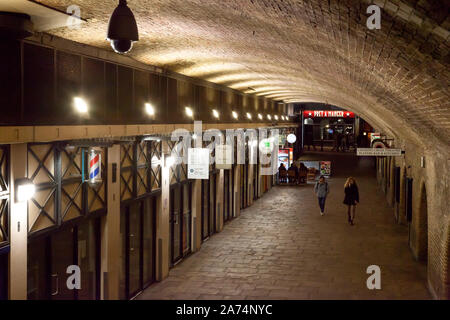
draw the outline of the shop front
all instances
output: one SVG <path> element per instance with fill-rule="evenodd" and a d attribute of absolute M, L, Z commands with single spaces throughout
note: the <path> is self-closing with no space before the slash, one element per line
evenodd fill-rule
<path fill-rule="evenodd" d="M 120 170 L 121 190 L 121 210 L 120 223 L 121 253 L 119 299 L 131 299 L 155 281 L 156 257 L 156 223 L 158 200 L 161 196 L 161 170 L 160 166 L 161 152 L 161 143 L 158 139 L 153 141 L 139 141 L 121 145 L 121 166 Z"/>
<path fill-rule="evenodd" d="M 68 300 L 81 299 L 89 300 L 100 299 L 100 251 L 101 245 L 100 221 L 106 214 L 106 182 L 105 162 L 106 149 L 100 147 L 96 148 L 98 156 L 96 165 L 98 176 L 94 177 L 87 164 L 90 157 L 90 147 L 70 146 L 60 143 L 56 144 L 28 144 L 28 177 L 36 185 L 36 193 L 29 202 L 28 211 L 28 256 L 27 297 L 31 300 L 43 299 L 60 300 Z M 69 266 L 79 266 L 81 289 L 72 291 L 67 285 L 67 280 L 71 273 Z M 93 179 L 85 180 L 90 174 Z"/>
<path fill-rule="evenodd" d="M 191 200 L 192 198 L 192 182 L 186 180 L 182 184 L 172 185 L 170 195 L 170 217 L 171 261 L 172 265 L 175 265 L 185 257 L 191 253 L 191 232 L 192 210 Z"/>
<path fill-rule="evenodd" d="M 224 174 L 223 203 L 223 218 L 224 222 L 228 222 L 229 221 L 234 217 L 233 202 L 234 197 L 233 194 L 233 187 L 234 177 L 232 173 L 234 171 L 231 169 L 229 170 L 224 170 Z"/>
<path fill-rule="evenodd" d="M 10 217 L 9 202 L 9 146 L 5 145 L 0 145 L 0 300 L 8 300 L 8 277 L 9 269 L 8 265 L 9 249 L 9 221 Z"/>
<path fill-rule="evenodd" d="M 201 215 L 202 223 L 202 241 L 206 240 L 213 234 L 217 231 L 216 228 L 216 180 L 218 176 L 218 172 L 216 170 L 212 170 L 209 174 L 209 179 L 202 180 L 202 189 L 201 187 L 202 197 Z"/>
<path fill-rule="evenodd" d="M 341 148 L 346 150 L 355 145 L 356 141 L 355 120 L 355 115 L 353 112 L 342 110 L 307 110 L 303 112 L 303 128 L 304 146 L 316 148 L 330 147 L 335 150 Z"/>

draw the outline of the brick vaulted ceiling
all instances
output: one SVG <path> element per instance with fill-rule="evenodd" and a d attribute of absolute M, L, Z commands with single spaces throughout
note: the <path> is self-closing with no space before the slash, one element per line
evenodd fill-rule
<path fill-rule="evenodd" d="M 381 30 L 368 30 L 366 9 L 372 1 L 330 0 L 129 0 L 128 4 L 134 13 L 139 27 L 140 39 L 130 54 L 134 59 L 187 75 L 204 79 L 246 92 L 290 102 L 327 102 L 355 111 L 392 136 L 407 136 L 426 146 L 437 142 L 447 149 L 450 142 L 449 61 L 450 31 L 450 0 L 374 0 L 381 9 Z M 82 17 L 88 21 L 78 29 L 64 28 L 50 31 L 50 33 L 79 42 L 111 50 L 105 39 L 108 20 L 118 1 L 110 0 L 38 0 L 44 4 L 64 10 L 70 5 L 79 5 Z"/>

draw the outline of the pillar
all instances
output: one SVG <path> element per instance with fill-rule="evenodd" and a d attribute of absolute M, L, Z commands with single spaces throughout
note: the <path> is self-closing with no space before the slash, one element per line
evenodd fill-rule
<path fill-rule="evenodd" d="M 170 185 L 170 167 L 166 165 L 166 158 L 170 156 L 167 143 L 162 143 L 161 172 L 161 203 L 158 207 L 157 216 L 157 231 L 156 229 L 157 247 L 156 253 L 157 259 L 157 280 L 160 281 L 164 279 L 169 275 L 170 259 Z"/>
<path fill-rule="evenodd" d="M 202 180 L 197 179 L 193 181 L 192 198 L 192 228 L 191 232 L 192 236 L 192 252 L 195 252 L 201 249 L 200 248 L 202 243 L 202 230 L 201 219 L 202 193 L 201 195 Z M 202 130 L 200 125 L 196 124 L 194 127 L 194 131 L 197 137 L 194 141 L 195 148 L 202 148 Z"/>
<path fill-rule="evenodd" d="M 115 145 L 108 148 L 107 165 L 107 213 L 102 219 L 101 226 L 101 264 L 102 278 L 101 276 L 102 299 L 115 300 L 119 299 L 120 276 L 121 256 L 121 245 L 122 247 L 120 232 L 120 145 Z"/>
<path fill-rule="evenodd" d="M 249 164 L 248 177 L 248 188 L 247 192 L 248 198 L 248 206 L 251 206 L 253 203 L 253 182 L 254 170 L 254 166 L 253 164 Z"/>
<path fill-rule="evenodd" d="M 28 224 L 27 226 L 28 202 L 23 202 L 19 203 L 15 201 L 15 180 L 27 177 L 27 144 L 12 144 L 10 150 L 10 160 L 11 184 L 10 201 L 11 205 L 10 218 L 10 242 L 9 265 L 9 300 L 27 300 L 27 246 Z"/>
<path fill-rule="evenodd" d="M 233 188 L 234 196 L 234 204 L 233 202 L 234 207 L 235 217 L 238 217 L 240 214 L 240 205 L 241 201 L 240 196 L 240 176 L 241 164 L 237 164 L 234 168 L 234 172 L 231 174 L 234 174 L 234 184 Z"/>
<path fill-rule="evenodd" d="M 224 221 L 223 216 L 224 191 L 224 169 L 220 169 L 219 174 L 219 179 L 216 180 L 216 229 L 219 232 L 223 230 Z"/>

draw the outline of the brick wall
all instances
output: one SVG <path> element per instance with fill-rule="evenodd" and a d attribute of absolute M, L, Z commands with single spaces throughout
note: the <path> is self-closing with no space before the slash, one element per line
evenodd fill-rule
<path fill-rule="evenodd" d="M 400 202 L 394 205 L 394 213 L 398 210 L 398 222 L 409 227 L 409 243 L 414 258 L 428 264 L 428 278 L 430 290 L 436 298 L 445 299 L 450 299 L 449 290 L 450 286 L 449 273 L 450 244 L 449 240 L 450 214 L 448 209 L 450 196 L 450 186 L 447 173 L 449 169 L 448 155 L 434 150 L 430 147 L 426 149 L 418 146 L 408 141 L 396 141 L 396 146 L 405 150 L 405 156 L 394 158 L 395 166 L 401 167 L 401 193 Z M 413 180 L 412 221 L 408 223 L 405 216 L 405 202 L 404 173 Z M 425 168 L 421 167 L 421 156 L 425 156 Z M 377 174 L 378 180 L 382 185 L 381 174 Z M 386 195 L 387 199 L 391 197 L 388 187 Z M 379 159 L 377 163 L 379 168 L 382 163 Z M 406 244 L 408 239 L 404 239 Z"/>

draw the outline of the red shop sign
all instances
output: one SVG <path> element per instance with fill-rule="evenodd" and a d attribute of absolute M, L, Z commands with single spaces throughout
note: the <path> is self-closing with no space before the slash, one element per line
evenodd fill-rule
<path fill-rule="evenodd" d="M 349 111 L 341 110 L 343 111 L 327 110 L 306 110 L 308 111 L 303 111 L 304 118 L 324 117 L 328 117 L 349 118 L 354 118 L 355 116 L 353 112 Z"/>

